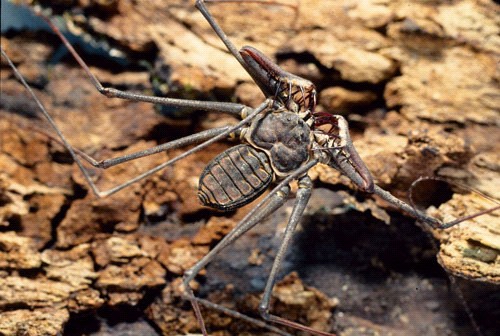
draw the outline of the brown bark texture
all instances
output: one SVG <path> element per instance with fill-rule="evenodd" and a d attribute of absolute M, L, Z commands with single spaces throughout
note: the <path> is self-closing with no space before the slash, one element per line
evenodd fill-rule
<path fill-rule="evenodd" d="M 428 213 L 445 221 L 489 208 L 497 204 L 479 193 L 500 200 L 500 20 L 498 4 L 489 0 L 412 1 L 408 0 L 279 0 L 298 7 L 247 2 L 208 4 L 216 20 L 237 47 L 254 46 L 290 72 L 313 81 L 319 90 L 318 110 L 346 116 L 354 143 L 378 185 L 405 201 L 411 184 L 421 176 L 435 176 L 453 183 L 448 184 L 433 180 L 416 185 L 414 197 L 428 204 Z M 0 120 L 0 335 L 183 335 L 201 332 L 190 306 L 181 296 L 181 275 L 223 238 L 256 203 L 225 214 L 203 207 L 196 197 L 199 175 L 212 158 L 236 143 L 223 140 L 110 197 L 98 199 L 87 186 L 80 171 L 2 57 Z M 500 328 L 500 211 L 484 215 L 447 230 L 433 230 L 378 198 L 358 191 L 344 175 L 320 164 L 309 171 L 316 187 L 285 260 L 272 299 L 272 312 L 287 319 L 340 335 L 471 335 L 480 330 L 483 335 L 494 335 Z M 65 21 L 73 42 L 94 73 L 107 86 L 135 92 L 188 99 L 237 102 L 256 107 L 265 98 L 196 9 L 192 0 L 40 1 L 56 20 Z M 105 98 L 96 91 L 83 71 L 63 49 L 59 40 L 47 30 L 13 29 L 2 33 L 1 44 L 74 147 L 98 159 L 116 157 L 214 127 L 235 123 L 237 119 L 223 114 L 156 107 L 147 103 Z M 284 206 L 221 253 L 192 283 L 197 295 L 257 318 L 259 301 L 293 204 L 293 197 Z M 103 170 L 87 167 L 100 189 L 108 189 L 186 150 L 176 149 Z M 202 309 L 210 335 L 269 335 L 273 333 L 210 309 Z M 8 9 L 2 1 L 2 17 Z M 290 329 L 291 334 L 306 335 Z"/>

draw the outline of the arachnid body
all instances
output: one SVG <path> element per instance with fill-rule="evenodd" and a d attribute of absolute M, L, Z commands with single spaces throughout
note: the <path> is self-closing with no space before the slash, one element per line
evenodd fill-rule
<path fill-rule="evenodd" d="M 451 227 L 459 220 L 445 225 L 401 201 L 375 184 L 367 168 L 352 144 L 347 123 L 344 117 L 316 111 L 317 100 L 315 87 L 310 81 L 284 71 L 255 48 L 247 47 L 237 50 L 222 31 L 208 11 L 203 1 L 197 1 L 197 6 L 229 50 L 255 81 L 267 99 L 256 108 L 234 103 L 222 103 L 154 97 L 134 94 L 103 86 L 89 71 L 89 76 L 99 92 L 107 96 L 193 109 L 226 113 L 241 119 L 236 125 L 218 127 L 150 148 L 114 158 L 99 161 L 75 149 L 61 136 L 62 141 L 83 172 L 88 183 L 95 194 L 102 197 L 111 195 L 200 150 L 219 140 L 229 137 L 240 139 L 243 144 L 232 147 L 213 158 L 203 171 L 199 180 L 198 197 L 205 205 L 222 210 L 229 211 L 250 203 L 260 196 L 273 184 L 272 190 L 207 254 L 193 266 L 184 273 L 184 284 L 187 298 L 192 302 L 202 333 L 207 334 L 198 303 L 220 310 L 233 316 L 245 318 L 229 310 L 195 297 L 190 288 L 190 283 L 199 273 L 219 252 L 284 204 L 290 193 L 290 182 L 296 180 L 298 185 L 295 202 L 283 238 L 266 284 L 259 308 L 260 314 L 268 321 L 320 335 L 331 335 L 271 314 L 271 295 L 284 255 L 311 196 L 313 184 L 308 172 L 315 164 L 322 163 L 345 174 L 360 190 L 376 195 L 420 220 L 438 228 Z M 186 146 L 196 145 L 185 152 L 120 185 L 101 191 L 81 161 L 82 158 L 97 168 L 107 168 L 145 156 Z M 70 49 L 84 69 L 88 70 L 82 60 Z M 247 320 L 257 323 L 254 319 Z"/>

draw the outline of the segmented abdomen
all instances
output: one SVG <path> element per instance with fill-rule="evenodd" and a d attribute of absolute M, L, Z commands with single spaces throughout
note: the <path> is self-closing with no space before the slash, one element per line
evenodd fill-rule
<path fill-rule="evenodd" d="M 261 154 L 253 148 L 247 145 L 238 145 L 227 150 L 220 154 L 211 161 L 200 176 L 198 195 L 199 198 L 204 205 L 227 211 L 237 208 L 252 201 L 264 192 L 273 179 L 273 173 L 266 155 Z"/>

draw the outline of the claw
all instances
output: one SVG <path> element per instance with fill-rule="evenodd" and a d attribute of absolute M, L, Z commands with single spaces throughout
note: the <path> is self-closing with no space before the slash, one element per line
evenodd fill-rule
<path fill-rule="evenodd" d="M 266 56 L 258 50 L 249 46 L 245 46 L 239 52 L 246 65 L 246 69 L 267 97 L 273 97 L 290 110 L 295 112 L 306 111 L 306 110 L 313 111 L 316 104 L 316 89 L 313 83 L 305 79 L 287 72 L 282 69 Z"/>
<path fill-rule="evenodd" d="M 314 128 L 319 129 L 325 125 L 330 127 L 327 131 L 323 132 L 330 137 L 331 141 L 327 142 L 326 145 L 331 147 L 330 151 L 332 163 L 332 167 L 336 169 L 345 165 L 343 161 L 347 161 L 350 166 L 356 171 L 348 175 L 355 184 L 362 190 L 369 193 L 374 193 L 374 182 L 370 172 L 356 150 L 349 135 L 348 124 L 344 117 L 338 115 L 334 115 L 324 112 L 315 112 L 313 115 L 315 119 Z M 333 145 L 336 140 L 340 142 L 338 146 Z"/>

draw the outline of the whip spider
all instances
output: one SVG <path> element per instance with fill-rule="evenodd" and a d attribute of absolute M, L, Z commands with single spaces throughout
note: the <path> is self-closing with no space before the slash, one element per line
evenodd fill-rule
<path fill-rule="evenodd" d="M 254 201 L 272 185 L 271 191 L 257 203 L 247 215 L 207 254 L 185 273 L 183 282 L 186 298 L 190 300 L 203 335 L 208 335 L 200 308 L 200 304 L 257 324 L 259 321 L 195 296 L 190 284 L 218 253 L 283 205 L 291 192 L 290 182 L 296 181 L 298 186 L 292 211 L 268 278 L 259 307 L 259 313 L 265 321 L 318 335 L 333 335 L 272 314 L 271 295 L 286 252 L 311 196 L 313 183 L 307 172 L 314 166 L 321 163 L 339 171 L 350 179 L 357 188 L 366 193 L 375 195 L 433 228 L 447 229 L 467 219 L 498 209 L 497 207 L 446 223 L 441 222 L 399 199 L 377 185 L 354 146 L 349 133 L 348 123 L 344 117 L 316 110 L 317 96 L 315 85 L 310 81 L 283 70 L 257 49 L 247 46 L 237 49 L 218 24 L 206 6 L 206 2 L 236 2 L 220 0 L 197 0 L 195 5 L 230 52 L 252 78 L 267 99 L 255 108 L 237 103 L 190 100 L 144 95 L 103 86 L 68 41 L 49 20 L 48 23 L 86 73 L 94 86 L 103 96 L 203 111 L 224 113 L 241 119 L 238 123 L 206 130 L 144 150 L 122 156 L 98 160 L 71 145 L 34 93 L 2 49 L 2 54 L 18 78 L 30 93 L 57 136 L 78 166 L 90 188 L 97 197 L 107 197 L 174 164 L 178 161 L 209 146 L 218 141 L 229 138 L 238 139 L 243 143 L 222 152 L 210 162 L 199 178 L 198 198 L 204 205 L 223 211 L 231 211 Z M 85 166 L 84 161 L 94 167 L 104 169 L 147 156 L 192 145 L 189 150 L 123 183 L 105 190 L 100 189 Z M 259 324 L 281 334 L 288 333 L 266 324 Z M 277 4 L 280 2 L 254 0 L 249 2 Z"/>

